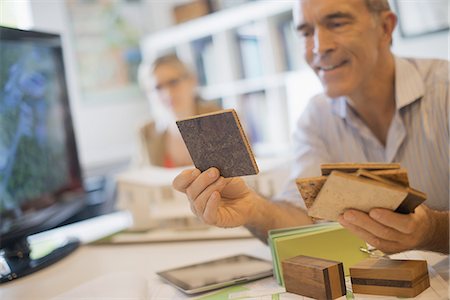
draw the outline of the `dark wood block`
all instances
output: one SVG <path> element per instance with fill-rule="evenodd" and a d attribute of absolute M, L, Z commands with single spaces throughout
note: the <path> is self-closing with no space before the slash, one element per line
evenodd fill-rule
<path fill-rule="evenodd" d="M 283 277 L 285 284 L 286 291 L 289 292 L 317 299 L 334 299 L 346 295 L 346 291 L 343 264 L 340 262 L 301 255 L 283 261 L 282 264 Z"/>
<path fill-rule="evenodd" d="M 233 109 L 230 109 L 196 116 L 182 120 L 176 122 L 188 150 L 195 165 L 199 170 L 204 171 L 212 167 L 218 168 L 222 177 L 233 177 L 257 174 L 259 171 L 249 143 L 241 126 L 240 122 L 236 113 Z"/>
<path fill-rule="evenodd" d="M 420 191 L 416 190 L 412 188 L 407 188 L 408 192 L 408 194 L 404 200 L 400 205 L 395 211 L 399 213 L 406 214 L 413 213 L 416 207 L 424 202 L 427 198 L 426 194 Z"/>
<path fill-rule="evenodd" d="M 430 283 L 427 266 L 427 262 L 423 260 L 399 260 L 379 259 L 371 258 L 363 261 L 351 267 L 350 272 L 353 292 L 358 293 L 378 295 L 402 297 L 415 297 L 430 286 Z"/>

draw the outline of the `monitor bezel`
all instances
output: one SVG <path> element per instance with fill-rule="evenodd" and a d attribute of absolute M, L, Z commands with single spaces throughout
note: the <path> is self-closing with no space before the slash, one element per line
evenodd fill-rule
<path fill-rule="evenodd" d="M 53 195 L 55 201 L 49 206 L 57 204 L 62 206 L 57 214 L 53 212 L 46 221 L 39 224 L 28 223 L 23 226 L 16 223 L 13 230 L 2 232 L 0 227 L 0 246 L 4 248 L 18 240 L 25 238 L 30 235 L 37 233 L 56 227 L 69 218 L 78 212 L 86 205 L 84 197 L 83 179 L 82 172 L 78 156 L 78 150 L 76 144 L 76 139 L 71 112 L 71 107 L 69 99 L 69 88 L 67 84 L 65 63 L 62 40 L 60 34 L 41 31 L 19 29 L 2 26 L 0 26 L 0 40 L 23 41 L 44 42 L 48 44 L 52 42 L 56 57 L 60 61 L 57 65 L 59 69 L 61 84 L 64 87 L 61 92 L 61 102 L 64 112 L 64 128 L 66 135 L 66 141 L 69 163 L 71 180 L 67 187 Z M 74 201 L 78 201 L 78 205 L 63 205 Z M 24 216 L 31 216 L 37 212 L 26 212 Z"/>

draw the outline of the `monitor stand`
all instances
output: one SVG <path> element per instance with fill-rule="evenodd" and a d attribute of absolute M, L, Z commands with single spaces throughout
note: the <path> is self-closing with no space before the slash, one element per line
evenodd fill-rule
<path fill-rule="evenodd" d="M 8 282 L 35 272 L 56 262 L 63 258 L 75 250 L 80 244 L 80 240 L 72 238 L 67 239 L 67 242 L 61 245 L 46 255 L 37 259 L 33 259 L 30 257 L 31 251 L 30 246 L 25 236 L 23 239 L 19 240 L 15 243 L 7 246 L 0 250 L 0 283 Z"/>

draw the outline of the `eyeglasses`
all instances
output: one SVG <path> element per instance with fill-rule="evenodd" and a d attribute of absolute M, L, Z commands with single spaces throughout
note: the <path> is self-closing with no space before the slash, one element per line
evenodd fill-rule
<path fill-rule="evenodd" d="M 171 79 L 165 82 L 160 83 L 155 86 L 156 91 L 160 91 L 167 88 L 173 88 L 177 86 L 181 81 L 185 80 L 188 76 L 187 74 L 184 74 L 176 78 Z"/>

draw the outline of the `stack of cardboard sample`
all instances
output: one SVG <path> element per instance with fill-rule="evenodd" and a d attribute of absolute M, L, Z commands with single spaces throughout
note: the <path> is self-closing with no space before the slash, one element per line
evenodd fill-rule
<path fill-rule="evenodd" d="M 362 164 L 348 163 L 338 163 L 334 164 L 321 164 L 322 177 L 302 178 L 296 180 L 297 186 L 303 198 L 308 211 L 308 215 L 314 218 L 336 221 L 339 215 L 343 213 L 346 209 L 356 209 L 361 211 L 368 212 L 373 208 L 384 208 L 405 214 L 412 213 L 416 207 L 426 200 L 425 194 L 409 186 L 407 171 L 401 168 L 399 164 L 393 163 L 366 163 Z"/>

